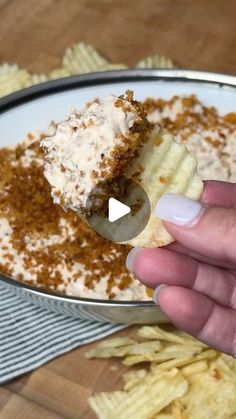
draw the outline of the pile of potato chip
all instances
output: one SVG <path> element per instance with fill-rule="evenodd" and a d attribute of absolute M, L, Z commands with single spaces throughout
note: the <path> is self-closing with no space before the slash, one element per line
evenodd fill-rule
<path fill-rule="evenodd" d="M 137 333 L 137 339 L 126 337 L 117 337 L 100 342 L 97 346 L 85 355 L 89 358 L 99 358 L 122 357 L 122 363 L 127 366 L 137 365 L 124 374 L 124 385 L 122 390 L 98 393 L 89 398 L 89 403 L 99 419 L 232 419 L 236 419 L 236 360 L 229 356 L 212 349 L 183 332 L 172 328 L 171 332 L 157 326 L 142 326 Z M 142 363 L 142 368 L 136 369 L 138 363 Z M 143 362 L 147 362 L 147 368 L 143 368 Z"/>
<path fill-rule="evenodd" d="M 61 67 L 54 70 L 47 74 L 33 74 L 25 69 L 21 69 L 15 64 L 4 63 L 0 65 L 0 97 L 7 95 L 21 89 L 49 80 L 56 79 L 73 75 L 82 74 L 91 72 L 122 69 L 128 68 L 127 66 L 121 63 L 111 63 L 104 57 L 91 45 L 81 42 L 65 49 Z M 136 68 L 174 68 L 173 62 L 169 59 L 156 53 L 156 55 L 148 57 L 136 64 Z"/>

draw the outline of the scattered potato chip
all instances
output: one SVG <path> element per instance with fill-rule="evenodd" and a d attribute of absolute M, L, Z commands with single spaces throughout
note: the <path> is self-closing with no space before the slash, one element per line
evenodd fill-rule
<path fill-rule="evenodd" d="M 153 339 L 139 343 L 155 343 L 154 339 L 162 342 L 164 346 L 158 352 L 126 357 L 124 361 L 128 358 L 141 358 L 157 356 L 163 358 L 163 354 L 175 357 L 165 361 L 150 362 L 150 369 L 131 369 L 123 375 L 124 381 L 123 391 L 118 392 L 118 397 L 115 392 L 92 396 L 90 404 L 100 419 L 204 419 L 236 419 L 236 403 L 233 395 L 236 389 L 236 360 L 229 356 L 208 348 L 207 345 L 196 345 L 195 339 L 176 329 L 170 332 L 155 326 L 144 326 L 139 329 L 138 334 L 142 339 Z M 184 392 L 182 388 L 183 395 L 174 397 L 172 391 L 172 384 L 164 386 L 169 373 L 170 382 L 177 375 L 188 384 Z M 167 393 L 169 388 L 171 401 L 167 402 Z M 134 348 L 138 343 L 134 343 L 129 346 Z M 163 392 L 163 386 L 167 389 Z"/>
<path fill-rule="evenodd" d="M 115 64 L 111 63 L 109 63 L 105 64 L 106 65 L 100 67 L 99 70 L 100 71 L 110 71 L 114 70 L 127 69 L 128 67 L 124 64 L 120 63 L 119 65 L 119 63 Z"/>
<path fill-rule="evenodd" d="M 232 359 L 234 363 L 233 367 L 229 365 L 221 354 L 214 362 L 211 363 L 210 370 L 213 371 L 214 375 L 218 376 L 219 377 L 224 377 L 225 379 L 229 379 L 235 382 L 236 382 L 236 362 Z"/>
<path fill-rule="evenodd" d="M 170 345 L 165 347 L 158 352 L 153 352 L 141 355 L 126 356 L 122 363 L 127 366 L 133 365 L 138 363 L 143 362 L 153 361 L 160 362 L 168 360 L 175 358 L 181 358 L 189 356 L 193 356 L 201 351 L 201 347 L 194 346 L 188 345 L 190 344 L 184 345 L 177 344 L 175 345 Z"/>
<path fill-rule="evenodd" d="M 125 373 L 124 372 L 123 378 L 125 382 L 126 383 L 132 380 L 137 378 L 138 379 L 142 379 L 146 375 L 148 371 L 146 369 L 142 369 L 134 370 L 133 369 L 129 371 Z"/>
<path fill-rule="evenodd" d="M 128 354 L 131 355 L 141 355 L 159 351 L 162 347 L 160 341 L 156 340 L 157 341 L 140 342 L 133 345 L 129 348 L 129 350 Z"/>
<path fill-rule="evenodd" d="M 95 48 L 91 45 L 80 42 L 71 47 L 66 49 L 63 59 L 63 67 L 73 74 L 79 74 L 97 71 L 102 67 L 108 64 L 110 62 L 97 52 Z"/>
<path fill-rule="evenodd" d="M 216 350 L 210 349 L 193 356 L 183 357 L 173 359 L 163 362 L 157 364 L 157 363 L 152 362 L 151 367 L 151 371 L 155 373 L 157 373 L 161 371 L 168 370 L 175 367 L 181 367 L 185 365 L 190 364 L 194 362 L 206 359 L 209 360 L 209 359 L 216 358 L 217 354 Z"/>
<path fill-rule="evenodd" d="M 128 344 L 128 338 L 125 344 L 125 340 L 121 338 L 117 338 L 116 341 L 110 339 L 110 344 L 108 340 L 108 347 L 104 344 L 106 341 L 103 342 L 95 348 L 90 351 L 86 353 L 86 357 L 90 358 L 94 357 L 101 358 L 118 357 L 126 355 L 142 356 L 143 353 L 146 356 L 151 353 L 157 353 L 161 349 L 161 345 L 159 341 L 150 342 L 139 342 L 135 341 L 131 344 Z M 132 341 L 132 339 L 129 340 Z"/>
<path fill-rule="evenodd" d="M 25 87 L 27 87 L 29 81 L 31 77 L 29 73 L 25 70 L 19 69 L 14 67 L 14 69 L 10 68 L 9 69 L 9 73 L 7 73 L 6 66 L 2 69 L 2 73 L 0 76 L 0 97 L 12 93 Z"/>
<path fill-rule="evenodd" d="M 236 363 L 235 358 L 232 357 L 232 356 L 222 353 L 219 358 L 220 359 L 224 361 L 225 363 L 226 364 L 227 364 L 230 369 L 236 373 Z"/>
<path fill-rule="evenodd" d="M 143 378 L 148 374 L 148 371 L 145 369 L 142 369 L 138 370 L 132 370 L 124 374 L 123 376 L 124 382 L 125 380 L 124 390 L 129 390 L 133 387 L 142 382 Z"/>
<path fill-rule="evenodd" d="M 30 78 L 25 87 L 29 87 L 29 86 L 38 84 L 48 81 L 48 79 L 46 75 L 44 74 L 33 74 Z"/>
<path fill-rule="evenodd" d="M 118 337 L 107 339 L 104 340 L 98 343 L 97 347 L 102 348 L 108 348 L 112 347 L 113 348 L 117 348 L 123 346 L 135 344 L 138 342 L 134 339 L 129 337 L 123 336 L 125 337 Z"/>
<path fill-rule="evenodd" d="M 12 64 L 4 63 L 0 65 L 0 78 L 3 75 L 7 75 L 16 73 L 20 70 L 19 69 L 18 65 L 14 64 Z"/>
<path fill-rule="evenodd" d="M 192 375 L 189 390 L 181 399 L 175 401 L 173 404 L 178 406 L 180 408 L 184 418 L 199 419 L 227 419 L 231 418 L 233 414 L 236 414 L 236 401 L 235 397 L 236 391 L 236 383 L 213 377 L 207 372 L 204 372 Z"/>
<path fill-rule="evenodd" d="M 168 342 L 177 343 L 182 343 L 186 345 L 189 342 L 191 345 L 196 344 L 204 347 L 208 346 L 201 342 L 187 334 L 187 333 L 179 331 L 169 332 L 163 329 L 156 325 L 154 326 L 142 326 L 138 331 L 138 336 L 148 339 L 156 339 L 163 340 Z"/>
<path fill-rule="evenodd" d="M 97 415 L 98 419 L 110 419 L 110 415 L 109 417 L 110 412 L 113 408 L 115 406 L 124 398 L 124 392 L 122 391 L 114 391 L 116 392 L 107 393 L 103 392 L 93 396 L 89 398 L 89 403 L 90 405 Z"/>
<path fill-rule="evenodd" d="M 89 358 L 105 358 L 118 357 L 122 357 L 126 355 L 129 349 L 128 346 L 123 346 L 119 347 L 115 347 L 99 348 L 95 348 L 90 351 L 86 353 L 86 357 Z"/>
<path fill-rule="evenodd" d="M 206 371 L 208 368 L 208 364 L 206 360 L 202 360 L 202 361 L 195 362 L 189 365 L 187 365 L 180 369 L 180 370 L 184 377 L 187 377 L 200 372 Z"/>
<path fill-rule="evenodd" d="M 109 419 L 128 419 L 132 418 L 139 419 L 148 419 L 159 412 L 173 400 L 185 394 L 188 387 L 188 383 L 177 369 L 172 370 L 164 373 L 161 378 L 155 376 L 144 378 L 143 382 L 133 388 L 129 392 L 124 392 L 124 396 L 109 412 Z M 90 398 L 90 404 L 92 398 Z"/>
<path fill-rule="evenodd" d="M 171 359 L 167 361 L 156 363 L 158 362 L 152 362 L 150 368 L 153 373 L 157 373 L 171 369 L 176 367 L 180 367 L 188 364 L 192 360 L 193 363 L 195 359 L 195 358 L 190 355 L 191 356 L 177 358 L 175 359 Z"/>
<path fill-rule="evenodd" d="M 156 55 L 145 57 L 144 59 L 137 63 L 135 67 L 140 68 L 174 68 L 175 66 L 172 61 L 172 60 L 164 56 L 158 54 L 154 54 Z"/>
<path fill-rule="evenodd" d="M 63 67 L 61 68 L 59 68 L 52 71 L 51 72 L 49 75 L 49 78 L 52 79 L 57 79 L 70 76 L 71 75 L 73 74 L 67 69 Z"/>

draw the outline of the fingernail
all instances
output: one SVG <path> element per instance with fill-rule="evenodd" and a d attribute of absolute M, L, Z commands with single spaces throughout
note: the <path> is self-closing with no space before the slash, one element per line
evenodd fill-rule
<path fill-rule="evenodd" d="M 159 305 L 159 301 L 158 301 L 161 290 L 167 287 L 167 285 L 165 284 L 160 284 L 154 291 L 153 295 L 153 299 L 155 303 L 155 304 Z"/>
<path fill-rule="evenodd" d="M 134 247 L 136 248 L 132 248 L 128 254 L 126 260 L 126 267 L 132 274 L 134 271 L 134 267 L 133 269 L 134 261 L 137 255 L 141 250 L 141 248 L 139 247 Z"/>
<path fill-rule="evenodd" d="M 155 212 L 156 216 L 162 219 L 162 220 L 170 222 L 177 225 L 188 226 L 192 226 L 196 224 L 199 220 L 205 207 L 199 201 L 195 201 L 188 198 L 184 196 L 180 195 L 171 194 L 167 193 L 162 196 L 158 202 L 156 206 Z"/>

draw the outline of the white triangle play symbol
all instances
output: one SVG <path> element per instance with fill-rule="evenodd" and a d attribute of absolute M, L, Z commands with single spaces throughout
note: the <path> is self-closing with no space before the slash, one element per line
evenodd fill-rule
<path fill-rule="evenodd" d="M 109 222 L 114 222 L 121 218 L 122 217 L 130 213 L 131 210 L 129 206 L 126 205 L 114 198 L 109 198 L 108 205 L 108 218 Z"/>

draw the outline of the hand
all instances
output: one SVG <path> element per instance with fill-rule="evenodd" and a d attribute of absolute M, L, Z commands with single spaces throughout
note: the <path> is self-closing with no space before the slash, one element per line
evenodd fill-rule
<path fill-rule="evenodd" d="M 165 248 L 149 249 L 132 249 L 127 258 L 127 266 L 143 284 L 154 289 L 154 301 L 159 304 L 162 310 L 175 325 L 209 345 L 236 357 L 236 185 L 224 182 L 208 181 L 205 185 L 202 202 L 193 201 L 181 196 L 166 194 L 159 201 L 156 208 L 156 214 L 164 220 L 165 227 L 177 241 Z"/>

